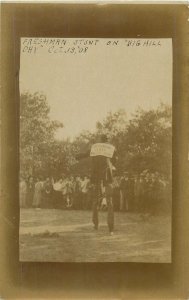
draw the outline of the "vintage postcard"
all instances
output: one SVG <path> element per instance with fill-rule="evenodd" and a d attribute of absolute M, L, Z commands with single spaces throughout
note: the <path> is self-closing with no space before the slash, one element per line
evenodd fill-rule
<path fill-rule="evenodd" d="M 141 38 L 113 38 L 50 38 L 22 37 L 20 41 L 20 75 L 19 79 L 20 99 L 20 179 L 19 188 L 20 214 L 19 245 L 20 261 L 49 262 L 126 262 L 171 263 L 172 175 L 172 38 L 151 39 Z"/>

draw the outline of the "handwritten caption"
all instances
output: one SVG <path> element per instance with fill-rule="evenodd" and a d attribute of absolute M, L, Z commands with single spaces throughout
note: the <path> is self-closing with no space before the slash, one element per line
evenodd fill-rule
<path fill-rule="evenodd" d="M 43 48 L 47 53 L 52 54 L 70 54 L 74 55 L 79 54 L 87 54 L 91 49 L 99 46 L 103 44 L 108 47 L 116 47 L 123 46 L 132 48 L 133 47 L 161 47 L 162 45 L 160 40 L 156 39 L 118 39 L 120 40 L 112 39 L 74 39 L 52 38 L 22 38 L 21 43 L 21 53 L 34 54 L 40 53 Z"/>

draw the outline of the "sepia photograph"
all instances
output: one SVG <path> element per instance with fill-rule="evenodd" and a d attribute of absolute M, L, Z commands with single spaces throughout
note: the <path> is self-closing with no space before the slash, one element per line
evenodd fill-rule
<path fill-rule="evenodd" d="M 139 38 L 93 38 L 21 37 L 20 42 L 20 62 L 19 85 L 20 95 L 19 114 L 20 118 L 19 155 L 20 164 L 19 179 L 19 196 L 20 214 L 19 237 L 19 261 L 28 262 L 132 262 L 155 263 L 171 263 L 172 219 L 172 80 L 173 74 L 172 38 Z"/>

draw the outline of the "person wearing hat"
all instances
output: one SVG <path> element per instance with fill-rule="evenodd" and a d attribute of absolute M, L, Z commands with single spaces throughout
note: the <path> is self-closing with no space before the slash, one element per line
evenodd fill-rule
<path fill-rule="evenodd" d="M 103 190 L 105 191 L 105 195 L 107 202 L 108 213 L 107 218 L 107 222 L 110 234 L 113 235 L 114 225 L 114 213 L 112 199 L 112 192 L 113 172 L 115 168 L 113 165 L 116 160 L 116 154 L 115 147 L 108 143 L 108 138 L 104 134 L 99 137 L 99 141 L 92 145 L 91 149 L 86 153 L 77 154 L 76 159 L 81 159 L 90 156 L 91 158 L 92 165 L 91 178 L 91 182 L 94 187 L 93 200 L 93 210 L 92 219 L 94 226 L 94 230 L 98 230 L 99 223 L 98 216 L 98 210 L 99 204 L 102 199 L 103 194 Z"/>

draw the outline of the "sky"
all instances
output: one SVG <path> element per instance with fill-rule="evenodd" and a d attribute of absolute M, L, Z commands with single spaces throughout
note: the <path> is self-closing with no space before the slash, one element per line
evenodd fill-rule
<path fill-rule="evenodd" d="M 109 111 L 115 112 L 119 109 L 125 109 L 129 119 L 138 107 L 145 109 L 155 108 L 162 103 L 172 104 L 172 39 L 97 39 L 68 39 L 37 39 L 21 38 L 21 44 L 20 67 L 20 92 L 41 92 L 45 94 L 51 109 L 50 116 L 52 120 L 59 120 L 64 124 L 64 128 L 56 132 L 59 139 L 70 137 L 68 138 L 73 138 L 79 134 L 82 130 L 94 130 L 97 121 L 103 120 Z"/>

